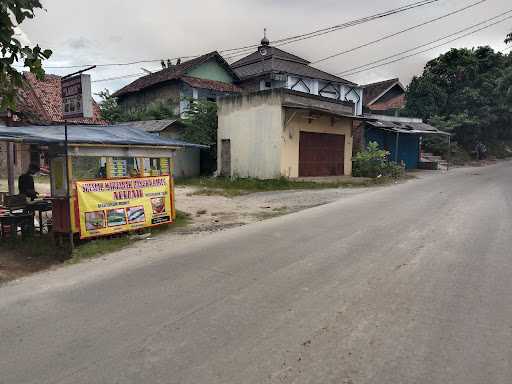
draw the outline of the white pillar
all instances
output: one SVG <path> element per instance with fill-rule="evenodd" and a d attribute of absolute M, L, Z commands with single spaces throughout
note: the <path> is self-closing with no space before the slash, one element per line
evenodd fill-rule
<path fill-rule="evenodd" d="M 15 176 L 14 161 L 14 154 L 15 146 L 14 148 L 15 143 L 7 142 L 7 165 L 8 185 L 8 189 L 9 195 L 13 195 L 16 194 L 15 189 L 14 180 Z"/>

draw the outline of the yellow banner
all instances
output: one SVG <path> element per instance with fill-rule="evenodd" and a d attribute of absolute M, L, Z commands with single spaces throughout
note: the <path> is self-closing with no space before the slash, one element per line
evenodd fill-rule
<path fill-rule="evenodd" d="M 148 227 L 172 222 L 171 192 L 169 175 L 159 177 L 153 177 L 82 181 L 76 183 L 77 187 L 80 229 L 80 237 L 85 238 L 106 235 Z"/>

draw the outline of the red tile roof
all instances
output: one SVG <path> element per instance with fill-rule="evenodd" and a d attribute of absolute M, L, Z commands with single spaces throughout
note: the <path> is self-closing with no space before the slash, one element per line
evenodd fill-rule
<path fill-rule="evenodd" d="M 242 89 L 237 86 L 233 84 L 227 83 L 212 80 L 190 77 L 185 76 L 180 79 L 192 87 L 203 89 L 208 89 L 220 92 L 226 92 L 241 93 Z"/>
<path fill-rule="evenodd" d="M 16 108 L 16 113 L 20 115 L 22 120 L 32 123 L 51 124 L 60 123 L 64 122 L 61 92 L 61 77 L 56 75 L 46 74 L 44 80 L 38 80 L 33 73 L 27 72 L 23 74 L 24 78 L 24 84 L 23 88 L 19 90 Z M 68 118 L 67 121 L 72 123 L 89 124 L 107 124 L 101 117 L 100 108 L 93 99 L 93 118 Z"/>
<path fill-rule="evenodd" d="M 215 59 L 238 81 L 238 76 L 231 68 L 218 52 L 214 51 L 196 58 L 184 62 L 145 76 L 137 79 L 114 93 L 113 96 L 118 97 L 131 93 L 137 92 L 154 85 L 168 81 L 181 79 L 188 71 L 201 64 L 206 62 L 211 59 Z M 214 83 L 225 84 L 221 82 L 216 82 Z"/>

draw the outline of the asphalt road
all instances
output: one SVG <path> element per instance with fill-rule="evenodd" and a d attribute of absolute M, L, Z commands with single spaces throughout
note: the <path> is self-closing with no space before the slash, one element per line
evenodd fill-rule
<path fill-rule="evenodd" d="M 329 205 L 206 236 L 167 241 L 146 241 L 122 254 L 33 276 L 0 288 L 0 383 L 209 383 L 429 383 L 512 383 L 512 162 L 483 168 L 463 169 L 349 196 Z"/>

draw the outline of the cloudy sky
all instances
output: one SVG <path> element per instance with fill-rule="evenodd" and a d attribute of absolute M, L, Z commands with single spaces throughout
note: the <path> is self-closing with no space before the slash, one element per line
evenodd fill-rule
<path fill-rule="evenodd" d="M 155 60 L 194 55 L 258 43 L 263 35 L 263 28 L 267 27 L 269 39 L 275 40 L 338 24 L 415 2 L 415 0 L 357 0 L 189 0 L 185 1 L 167 0 L 41 0 L 46 10 L 38 12 L 36 18 L 22 24 L 22 31 L 31 42 L 54 50 L 54 56 L 46 63 L 48 73 L 68 74 L 75 69 L 49 68 L 74 65 L 122 63 L 144 60 Z M 512 2 L 508 0 L 488 0 L 460 13 L 370 46 L 315 64 L 318 68 L 334 73 L 372 62 L 459 31 L 510 10 L 508 14 L 493 21 L 498 21 L 512 15 Z M 440 0 L 430 5 L 314 38 L 287 45 L 283 49 L 312 61 L 343 51 L 429 20 L 477 2 L 479 0 Z M 466 47 L 489 45 L 498 50 L 505 49 L 504 36 L 512 30 L 512 18 L 501 23 L 446 45 L 404 60 L 360 73 L 343 77 L 362 84 L 398 76 L 407 84 L 413 75 L 420 73 L 426 61 L 453 47 Z M 103 81 L 111 78 L 142 73 L 142 69 L 155 70 L 159 68 L 158 61 L 135 65 L 99 67 L 91 72 L 94 92 L 107 88 L 114 91 L 137 77 Z"/>

